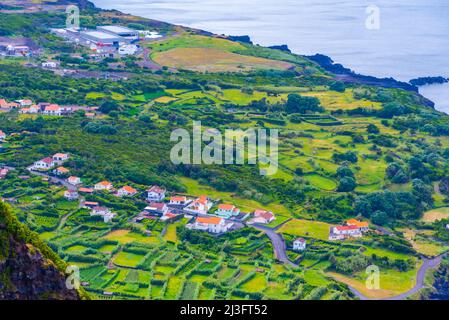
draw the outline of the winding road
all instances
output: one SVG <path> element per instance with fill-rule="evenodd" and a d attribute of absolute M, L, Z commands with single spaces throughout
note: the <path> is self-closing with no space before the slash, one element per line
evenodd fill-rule
<path fill-rule="evenodd" d="M 434 258 L 430 259 L 423 257 L 422 256 L 423 262 L 420 268 L 417 273 L 415 286 L 413 288 L 406 292 L 396 296 L 388 298 L 381 300 L 403 300 L 418 292 L 425 287 L 424 281 L 425 279 L 425 275 L 428 270 L 435 269 L 439 266 L 441 262 L 443 257 L 449 253 L 444 253 Z M 372 299 L 367 297 L 360 292 L 356 289 L 348 285 L 348 287 L 355 296 L 361 300 L 378 300 L 376 299 Z"/>
<path fill-rule="evenodd" d="M 289 260 L 289 259 L 286 252 L 286 245 L 284 240 L 281 235 L 275 232 L 275 229 L 255 224 L 254 223 L 253 227 L 261 231 L 262 231 L 268 236 L 272 243 L 275 256 L 278 260 L 289 265 L 297 267 L 297 264 L 296 264 Z"/>
<path fill-rule="evenodd" d="M 414 287 L 408 291 L 396 296 L 381 300 L 403 300 L 418 292 L 425 287 L 424 280 L 427 271 L 438 267 L 445 256 L 449 254 L 449 253 L 444 253 L 431 259 L 422 256 L 421 258 L 423 262 L 418 271 L 416 278 L 416 282 Z M 286 245 L 284 239 L 275 231 L 279 228 L 271 228 L 260 225 L 251 225 L 255 228 L 264 232 L 268 236 L 272 243 L 275 256 L 279 261 L 292 266 L 299 266 L 291 261 L 289 259 L 286 252 Z M 355 296 L 361 300 L 377 300 L 369 298 L 353 287 L 347 284 L 348 287 Z"/>

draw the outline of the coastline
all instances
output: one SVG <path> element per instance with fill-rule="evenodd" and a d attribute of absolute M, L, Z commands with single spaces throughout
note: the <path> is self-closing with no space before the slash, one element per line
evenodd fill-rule
<path fill-rule="evenodd" d="M 372 76 L 367 73 L 359 73 L 333 60 L 331 56 L 319 53 L 312 55 L 307 55 L 290 49 L 288 44 L 272 44 L 270 45 L 261 45 L 265 47 L 290 52 L 307 58 L 317 63 L 326 70 L 336 75 L 336 79 L 341 81 L 391 88 L 398 88 L 417 92 L 421 97 L 425 105 L 443 113 L 449 114 L 449 106 L 441 105 L 442 100 L 444 102 L 446 98 L 438 99 L 443 94 L 439 91 L 442 87 L 436 85 L 427 90 L 427 87 L 417 86 L 408 82 L 398 80 L 394 77 L 382 77 Z M 260 45 L 253 41 L 252 34 L 231 35 L 227 32 L 224 36 L 231 40 Z M 103 6 L 95 4 L 97 1 L 89 1 L 97 8 L 104 10 L 113 10 L 129 14 L 134 14 L 130 11 L 110 7 L 107 9 L 103 9 Z M 145 15 L 145 10 L 137 16 L 158 21 L 163 21 L 153 17 Z M 417 77 L 414 79 L 410 79 L 410 81 L 418 79 L 429 78 L 436 78 L 438 77 L 425 76 L 423 77 Z M 168 23 L 191 28 L 190 26 L 179 23 L 168 22 Z M 211 34 L 219 35 L 219 34 L 201 29 L 197 30 Z M 446 90 L 449 99 L 449 86 Z"/>

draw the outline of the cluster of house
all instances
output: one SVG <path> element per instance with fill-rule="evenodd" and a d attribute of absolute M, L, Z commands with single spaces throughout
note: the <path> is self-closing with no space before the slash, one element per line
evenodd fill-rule
<path fill-rule="evenodd" d="M 329 239 L 330 241 L 339 240 L 344 240 L 350 238 L 357 238 L 362 237 L 365 232 L 369 231 L 369 226 L 368 222 L 361 221 L 354 219 L 350 219 L 345 222 L 345 225 L 338 226 L 334 226 L 330 228 Z"/>
<path fill-rule="evenodd" d="M 213 214 L 209 212 L 215 203 L 207 196 L 203 195 L 197 198 L 189 198 L 185 196 L 176 195 L 171 197 L 164 202 L 166 195 L 166 189 L 158 186 L 153 186 L 147 190 L 147 200 L 149 204 L 139 215 L 136 219 L 137 222 L 147 218 L 151 219 L 158 217 L 162 221 L 167 221 L 179 217 L 180 215 L 192 218 L 192 221 L 185 226 L 190 229 L 209 232 L 215 234 L 224 233 L 232 229 L 234 225 L 234 221 L 242 221 L 250 218 L 249 223 L 267 224 L 273 221 L 275 217 L 273 213 L 265 210 L 256 210 L 251 214 L 241 212 L 239 208 L 231 204 L 219 204 Z"/>
<path fill-rule="evenodd" d="M 95 116 L 95 112 L 97 111 L 98 107 L 77 106 L 62 106 L 55 104 L 44 102 L 39 103 L 35 105 L 30 99 L 17 100 L 13 102 L 9 102 L 4 99 L 0 99 L 0 109 L 7 111 L 14 109 L 19 109 L 19 113 L 24 114 L 39 114 L 51 116 L 59 116 L 68 115 L 78 110 L 84 110 L 86 117 L 91 117 Z"/>
<path fill-rule="evenodd" d="M 76 30 L 68 28 L 64 29 L 52 29 L 52 33 L 66 39 L 71 42 L 79 44 L 89 48 L 93 52 L 92 57 L 95 58 L 116 58 L 122 56 L 138 54 L 142 49 L 137 45 L 135 43 L 142 39 L 147 40 L 151 40 L 158 39 L 162 37 L 158 32 L 146 30 L 135 30 L 127 27 L 116 25 L 106 25 L 104 26 L 99 26 L 95 29 Z"/>
<path fill-rule="evenodd" d="M 0 56 L 13 57 L 29 57 L 34 55 L 38 55 L 40 53 L 40 49 L 36 45 L 34 42 L 29 39 L 25 38 L 20 38 L 0 37 Z"/>

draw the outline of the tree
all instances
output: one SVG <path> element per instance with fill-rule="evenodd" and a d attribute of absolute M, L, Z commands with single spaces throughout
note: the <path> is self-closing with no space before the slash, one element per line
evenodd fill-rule
<path fill-rule="evenodd" d="M 385 212 L 381 211 L 378 210 L 372 214 L 371 219 L 373 223 L 381 226 L 386 225 L 389 221 L 388 215 Z"/>
<path fill-rule="evenodd" d="M 342 82 L 337 81 L 330 85 L 329 89 L 333 91 L 340 92 L 345 92 L 346 88 L 345 84 Z"/>
<path fill-rule="evenodd" d="M 373 124 L 369 124 L 367 128 L 367 132 L 370 134 L 379 134 L 380 132 L 379 128 L 377 126 Z"/>
<path fill-rule="evenodd" d="M 320 102 L 317 98 L 313 97 L 303 97 L 298 94 L 289 94 L 286 106 L 286 111 L 289 113 L 297 113 L 304 114 L 310 112 L 321 112 L 325 110 L 320 106 Z"/>
<path fill-rule="evenodd" d="M 338 191 L 341 192 L 350 192 L 352 191 L 356 188 L 357 184 L 354 178 L 348 177 L 343 177 L 339 182 Z"/>
<path fill-rule="evenodd" d="M 412 182 L 412 194 L 420 201 L 428 205 L 432 205 L 434 200 L 433 199 L 432 195 L 433 191 L 431 187 L 425 184 L 422 180 L 418 179 L 414 179 Z"/>
<path fill-rule="evenodd" d="M 351 169 L 346 166 L 340 166 L 337 170 L 337 176 L 340 178 L 349 177 L 354 178 L 354 174 Z"/>
<path fill-rule="evenodd" d="M 103 113 L 108 114 L 112 111 L 115 111 L 120 109 L 120 107 L 118 103 L 114 101 L 108 100 L 107 100 L 103 102 L 99 108 L 99 111 Z"/>

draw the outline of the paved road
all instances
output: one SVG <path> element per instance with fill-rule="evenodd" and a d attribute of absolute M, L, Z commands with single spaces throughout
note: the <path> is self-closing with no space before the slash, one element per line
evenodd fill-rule
<path fill-rule="evenodd" d="M 297 266 L 296 264 L 289 260 L 289 259 L 286 252 L 286 247 L 285 242 L 281 236 L 274 231 L 274 229 L 264 226 L 254 224 L 253 227 L 264 232 L 270 239 L 272 243 L 274 251 L 275 257 L 280 261 L 284 263 L 288 264 L 292 266 Z"/>
<path fill-rule="evenodd" d="M 64 179 L 56 177 L 51 176 L 48 174 L 44 172 L 33 170 L 29 167 L 26 169 L 31 173 L 35 175 L 36 175 L 48 178 L 50 182 L 56 184 L 60 184 L 66 187 L 67 189 L 76 190 L 76 186 L 73 185 L 69 183 Z"/>
<path fill-rule="evenodd" d="M 423 262 L 417 274 L 415 286 L 410 290 L 406 292 L 396 296 L 388 298 L 384 300 L 403 300 L 416 293 L 425 287 L 424 281 L 426 272 L 429 270 L 437 268 L 440 264 L 443 257 L 448 254 L 446 253 L 431 259 L 423 258 L 422 256 Z M 360 292 L 354 288 L 350 286 L 348 286 L 352 293 L 361 300 L 374 300 L 367 297 Z"/>

